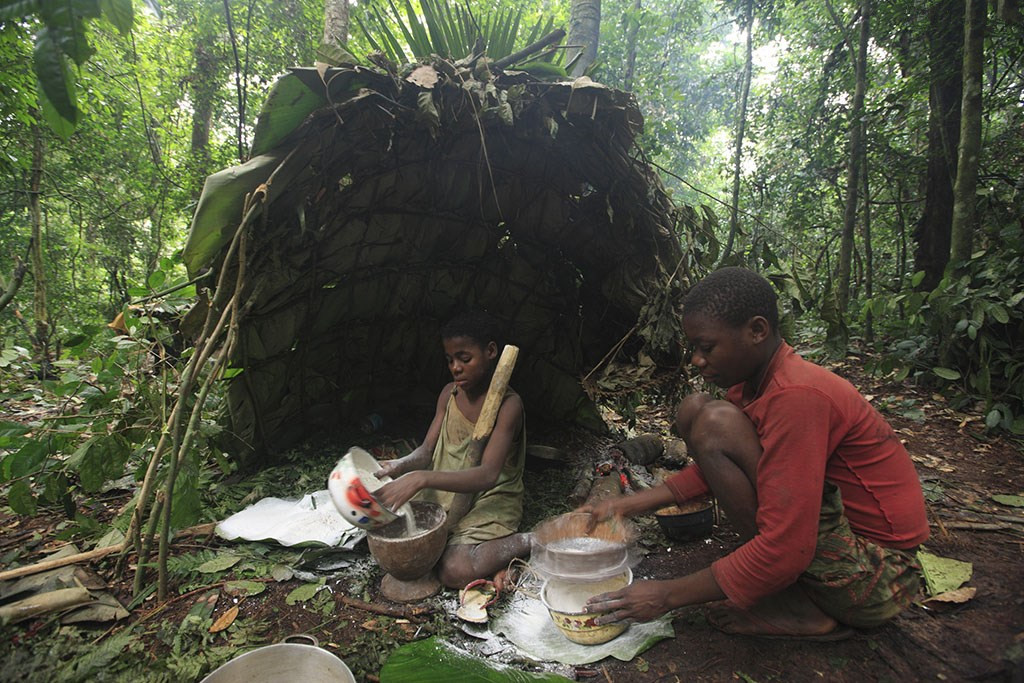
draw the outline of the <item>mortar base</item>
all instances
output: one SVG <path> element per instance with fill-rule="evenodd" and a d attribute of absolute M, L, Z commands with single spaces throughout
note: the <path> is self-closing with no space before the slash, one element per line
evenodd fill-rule
<path fill-rule="evenodd" d="M 381 593 L 391 601 L 405 603 L 421 601 L 438 593 L 441 588 L 441 584 L 432 570 L 422 577 L 411 580 L 398 580 L 390 574 L 386 574 L 381 581 L 380 588 Z"/>

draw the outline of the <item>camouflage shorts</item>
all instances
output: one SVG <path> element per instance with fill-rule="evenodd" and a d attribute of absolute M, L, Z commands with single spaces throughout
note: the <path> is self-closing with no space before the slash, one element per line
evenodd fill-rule
<path fill-rule="evenodd" d="M 825 612 L 840 622 L 854 627 L 867 628 L 877 626 L 889 620 L 912 603 L 920 588 L 920 569 L 913 552 L 883 547 L 857 535 L 850 528 L 837 487 L 826 481 L 823 497 L 815 558 L 798 581 L 813 601 Z"/>

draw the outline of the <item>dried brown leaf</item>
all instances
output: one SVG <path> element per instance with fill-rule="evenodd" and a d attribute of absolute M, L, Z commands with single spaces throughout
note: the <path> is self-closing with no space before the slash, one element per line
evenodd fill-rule
<path fill-rule="evenodd" d="M 426 89 L 430 89 L 435 86 L 439 79 L 439 74 L 432 66 L 424 65 L 415 69 L 410 75 L 406 77 L 406 80 L 419 86 Z"/>
<path fill-rule="evenodd" d="M 218 633 L 228 628 L 236 619 L 239 613 L 239 607 L 235 605 L 222 614 L 211 626 L 208 631 L 211 633 Z"/>
<path fill-rule="evenodd" d="M 974 587 L 962 587 L 957 589 L 938 594 L 927 599 L 925 602 L 933 601 L 951 603 L 964 603 L 970 600 L 975 596 L 977 589 Z"/>

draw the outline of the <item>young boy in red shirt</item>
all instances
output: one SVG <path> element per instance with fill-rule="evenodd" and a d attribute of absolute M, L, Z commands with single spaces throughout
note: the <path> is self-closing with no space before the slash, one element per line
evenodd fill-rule
<path fill-rule="evenodd" d="M 691 362 L 706 380 L 728 390 L 724 401 L 703 394 L 689 395 L 678 407 L 674 429 L 685 439 L 695 463 L 650 490 L 586 507 L 598 520 L 614 515 L 634 515 L 712 493 L 745 543 L 701 571 L 669 581 L 638 581 L 624 589 L 591 598 L 589 611 L 610 611 L 598 621 L 648 620 L 681 606 L 728 599 L 707 613 L 710 624 L 728 633 L 830 640 L 851 635 L 848 626 L 871 627 L 886 622 L 911 603 L 920 585 L 913 551 L 929 534 L 921 486 L 910 457 L 886 421 L 849 382 L 798 356 L 779 334 L 776 294 L 764 278 L 744 268 L 723 268 L 695 285 L 684 300 L 683 329 L 692 348 Z"/>

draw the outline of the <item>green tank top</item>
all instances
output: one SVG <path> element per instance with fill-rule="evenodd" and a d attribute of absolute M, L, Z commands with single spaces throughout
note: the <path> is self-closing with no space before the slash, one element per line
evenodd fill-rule
<path fill-rule="evenodd" d="M 469 511 L 450 533 L 448 544 L 475 544 L 516 533 L 522 517 L 524 491 L 523 482 L 523 471 L 525 460 L 525 414 L 523 424 L 514 439 L 495 485 L 490 489 L 476 494 Z M 432 455 L 431 469 L 437 471 L 459 471 L 466 468 L 469 448 L 475 424 L 464 416 L 455 401 L 457 388 L 449 396 L 438 440 Z M 447 511 L 451 506 L 455 493 L 433 489 L 427 489 L 418 493 L 415 499 L 438 503 Z M 507 389 L 505 399 L 516 393 L 511 389 Z"/>

